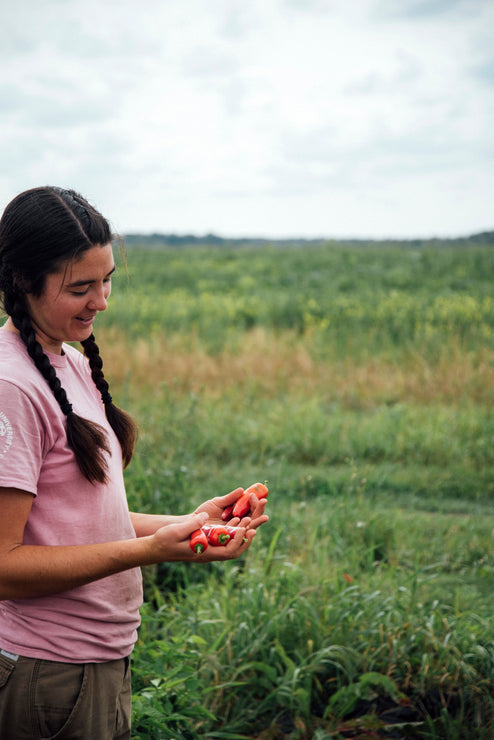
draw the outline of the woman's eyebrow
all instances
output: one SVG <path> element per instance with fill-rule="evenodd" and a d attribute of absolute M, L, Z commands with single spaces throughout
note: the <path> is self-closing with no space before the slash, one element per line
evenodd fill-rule
<path fill-rule="evenodd" d="M 81 279 L 83 280 L 79 280 L 71 282 L 66 284 L 66 287 L 78 287 L 89 284 L 95 282 L 95 279 Z M 115 272 L 117 266 L 113 266 L 113 267 L 105 277 L 105 279 L 109 277 Z"/>

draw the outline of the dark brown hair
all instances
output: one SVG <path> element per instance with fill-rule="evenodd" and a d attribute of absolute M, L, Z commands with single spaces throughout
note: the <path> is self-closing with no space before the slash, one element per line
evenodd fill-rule
<path fill-rule="evenodd" d="M 39 298 L 43 291 L 47 275 L 56 272 L 62 262 L 73 260 L 92 247 L 106 245 L 114 239 L 108 221 L 79 194 L 73 190 L 50 186 L 29 189 L 18 195 L 7 205 L 0 221 L 0 292 L 4 312 L 10 316 L 27 348 L 29 355 L 49 385 L 66 419 L 67 438 L 82 473 L 90 482 L 107 482 L 107 464 L 105 454 L 110 452 L 105 430 L 99 425 L 76 415 L 48 357 L 37 340 L 27 308 L 25 297 L 27 292 Z M 131 460 L 137 435 L 137 425 L 128 414 L 114 405 L 102 369 L 103 365 L 95 339 L 92 335 L 81 343 L 88 358 L 93 380 L 101 395 L 107 418 L 120 443 L 125 468 Z"/>

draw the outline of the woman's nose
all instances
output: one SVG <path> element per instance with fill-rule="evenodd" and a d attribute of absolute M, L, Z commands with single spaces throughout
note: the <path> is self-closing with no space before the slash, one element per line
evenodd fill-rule
<path fill-rule="evenodd" d="M 107 290 L 106 286 L 102 286 L 102 287 L 95 290 L 92 294 L 89 302 L 88 303 L 88 307 L 94 310 L 102 311 L 106 309 L 109 295 L 109 291 Z"/>

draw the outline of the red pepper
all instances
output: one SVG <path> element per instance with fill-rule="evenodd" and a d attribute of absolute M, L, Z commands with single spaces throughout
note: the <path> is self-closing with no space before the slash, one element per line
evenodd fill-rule
<path fill-rule="evenodd" d="M 246 492 L 235 502 L 232 512 L 232 516 L 241 518 L 247 514 L 250 510 L 250 494 Z"/>
<path fill-rule="evenodd" d="M 248 487 L 245 492 L 249 493 L 254 492 L 259 499 L 267 498 L 269 491 L 265 484 L 258 482 Z"/>
<path fill-rule="evenodd" d="M 202 530 L 207 537 L 208 543 L 214 546 L 225 546 L 233 536 L 236 531 L 236 528 L 223 525 L 203 525 Z"/>
<path fill-rule="evenodd" d="M 228 506 L 223 510 L 221 517 L 223 521 L 228 521 L 231 517 L 232 519 L 232 513 L 234 506 L 233 504 Z"/>
<path fill-rule="evenodd" d="M 208 539 L 205 532 L 201 529 L 196 529 L 190 536 L 190 546 L 193 551 L 197 554 L 199 554 L 206 550 L 208 546 Z"/>
<path fill-rule="evenodd" d="M 241 518 L 247 514 L 250 510 L 250 494 L 254 492 L 259 500 L 267 497 L 269 492 L 267 487 L 261 483 L 255 483 L 245 490 L 241 497 L 236 502 L 233 508 L 232 513 L 233 517 L 239 517 Z"/>

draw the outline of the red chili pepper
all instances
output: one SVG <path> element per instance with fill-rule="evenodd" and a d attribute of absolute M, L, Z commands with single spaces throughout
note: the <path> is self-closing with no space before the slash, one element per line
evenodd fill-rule
<path fill-rule="evenodd" d="M 250 510 L 250 494 L 245 492 L 235 503 L 232 512 L 232 516 L 241 518 L 247 514 Z"/>
<path fill-rule="evenodd" d="M 247 488 L 242 495 L 236 502 L 233 508 L 232 513 L 233 517 L 239 517 L 241 518 L 247 514 L 250 510 L 250 494 L 255 493 L 259 500 L 267 497 L 269 492 L 267 487 L 261 483 L 255 483 Z"/>
<path fill-rule="evenodd" d="M 206 535 L 208 543 L 214 546 L 225 546 L 233 536 L 236 531 L 236 528 L 223 525 L 203 525 L 202 530 Z"/>
<path fill-rule="evenodd" d="M 247 493 L 255 492 L 259 500 L 269 497 L 268 496 L 269 491 L 266 485 L 259 482 L 257 482 L 245 490 L 246 494 Z"/>
<path fill-rule="evenodd" d="M 232 518 L 232 513 L 234 506 L 233 504 L 226 507 L 225 508 L 222 513 L 221 517 L 223 521 L 227 521 Z"/>
<path fill-rule="evenodd" d="M 193 551 L 197 554 L 204 552 L 208 546 L 208 539 L 205 532 L 201 529 L 196 529 L 190 536 L 190 546 Z"/>

